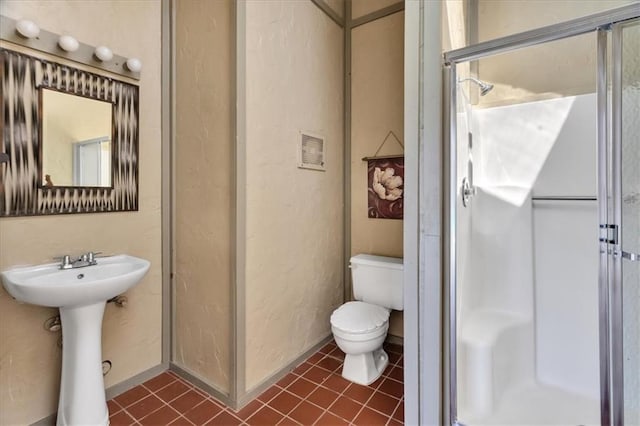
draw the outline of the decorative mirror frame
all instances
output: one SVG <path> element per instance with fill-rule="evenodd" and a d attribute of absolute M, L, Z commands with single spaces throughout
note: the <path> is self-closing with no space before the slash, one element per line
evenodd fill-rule
<path fill-rule="evenodd" d="M 134 85 L 58 63 L 0 47 L 0 74 L 2 78 L 2 103 L 0 110 L 2 117 L 2 139 L 0 143 L 0 151 L 9 155 L 9 162 L 0 164 L 0 217 L 102 212 L 138 211 L 138 176 L 139 142 L 138 118 L 139 110 L 139 88 Z M 110 102 L 114 105 L 112 119 L 113 134 L 112 143 L 112 187 L 43 187 L 40 178 L 41 172 L 42 152 L 40 139 L 42 111 L 40 107 L 39 92 L 42 87 L 89 98 Z"/>

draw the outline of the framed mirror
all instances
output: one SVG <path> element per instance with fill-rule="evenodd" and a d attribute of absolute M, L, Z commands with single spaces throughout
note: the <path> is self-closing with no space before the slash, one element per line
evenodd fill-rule
<path fill-rule="evenodd" d="M 118 80 L 47 60 L 2 48 L 0 52 L 0 74 L 2 78 L 2 140 L 0 144 L 0 153 L 6 153 L 10 160 L 0 165 L 0 216 L 20 216 L 100 212 L 133 211 L 138 209 L 138 87 Z"/>

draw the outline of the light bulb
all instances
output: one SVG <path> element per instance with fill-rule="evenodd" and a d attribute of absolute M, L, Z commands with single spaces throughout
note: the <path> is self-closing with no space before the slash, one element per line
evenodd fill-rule
<path fill-rule="evenodd" d="M 16 24 L 16 29 L 20 35 L 26 38 L 34 38 L 38 36 L 40 32 L 40 28 L 32 21 L 28 20 L 19 20 Z"/>
<path fill-rule="evenodd" d="M 108 47 L 104 46 L 98 46 L 97 48 L 96 46 L 94 53 L 97 58 L 101 61 L 104 62 L 109 61 L 113 58 L 113 54 L 111 50 Z"/>
<path fill-rule="evenodd" d="M 67 35 L 63 35 L 59 37 L 58 44 L 62 49 L 68 52 L 75 52 L 79 47 L 79 43 L 74 37 Z"/>
<path fill-rule="evenodd" d="M 142 68 L 142 64 L 140 60 L 136 58 L 131 58 L 126 61 L 126 66 L 130 71 L 135 72 L 140 72 L 141 68 Z"/>

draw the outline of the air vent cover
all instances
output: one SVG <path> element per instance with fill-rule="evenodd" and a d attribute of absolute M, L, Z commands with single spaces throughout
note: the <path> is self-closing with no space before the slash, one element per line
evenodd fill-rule
<path fill-rule="evenodd" d="M 324 152 L 325 148 L 324 139 L 322 136 L 313 135 L 305 132 L 300 132 L 300 140 L 298 158 L 298 168 L 309 169 L 324 171 L 325 169 L 325 157 Z"/>

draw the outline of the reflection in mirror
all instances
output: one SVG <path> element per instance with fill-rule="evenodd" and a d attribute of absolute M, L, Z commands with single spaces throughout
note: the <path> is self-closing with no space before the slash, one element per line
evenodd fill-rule
<path fill-rule="evenodd" d="M 42 155 L 41 183 L 43 187 L 62 186 L 77 186 L 112 187 L 111 164 L 112 115 L 113 105 L 108 102 L 84 97 L 49 89 L 42 87 L 41 92 L 42 130 Z"/>

